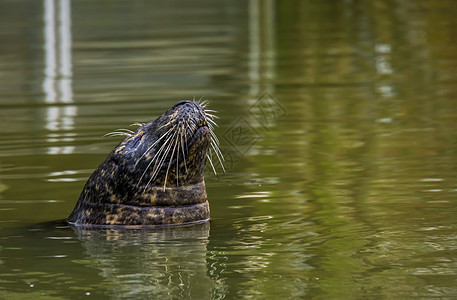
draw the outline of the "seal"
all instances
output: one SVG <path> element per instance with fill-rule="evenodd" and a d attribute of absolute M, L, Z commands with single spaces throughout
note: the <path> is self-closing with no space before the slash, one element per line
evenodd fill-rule
<path fill-rule="evenodd" d="M 179 225 L 206 222 L 210 214 L 204 178 L 207 159 L 216 173 L 212 159 L 214 152 L 223 169 L 223 157 L 219 148 L 219 141 L 214 133 L 215 119 L 214 111 L 206 108 L 207 102 L 198 103 L 186 100 L 179 102 L 155 120 L 146 124 L 135 124 L 140 126 L 136 131 L 118 130 L 107 135 L 127 135 L 125 139 L 115 147 L 88 179 L 72 212 L 66 221 L 77 226 L 148 226 Z"/>

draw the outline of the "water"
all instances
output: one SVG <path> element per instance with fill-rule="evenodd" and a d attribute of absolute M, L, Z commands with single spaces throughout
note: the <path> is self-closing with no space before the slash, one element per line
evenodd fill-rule
<path fill-rule="evenodd" d="M 300 1 L 290 2 L 268 1 L 126 2 L 125 1 L 3 1 L 0 5 L 0 264 L 0 297 L 7 299 L 279 299 L 360 299 L 429 298 L 452 299 L 457 297 L 457 167 L 457 46 L 455 38 L 457 8 L 452 1 L 331 1 Z M 226 173 L 206 176 L 212 219 L 210 224 L 162 230 L 96 230 L 72 229 L 57 221 L 68 217 L 87 178 L 120 139 L 104 138 L 104 134 L 132 123 L 150 121 L 183 98 L 210 98 L 212 108 L 220 112 L 218 133 L 226 159 Z"/>

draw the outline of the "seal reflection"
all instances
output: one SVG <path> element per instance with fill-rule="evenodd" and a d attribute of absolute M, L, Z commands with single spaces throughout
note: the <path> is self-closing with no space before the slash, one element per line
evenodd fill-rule
<path fill-rule="evenodd" d="M 210 299 L 214 290 L 223 290 L 216 286 L 221 283 L 209 277 L 207 269 L 207 247 L 210 227 L 208 223 L 198 225 L 168 228 L 164 228 L 157 230 L 145 230 L 79 227 L 71 226 L 81 241 L 89 267 L 101 270 L 100 275 L 104 277 L 110 295 L 128 296 L 140 299 L 146 298 L 157 299 L 171 298 L 186 299 Z"/>

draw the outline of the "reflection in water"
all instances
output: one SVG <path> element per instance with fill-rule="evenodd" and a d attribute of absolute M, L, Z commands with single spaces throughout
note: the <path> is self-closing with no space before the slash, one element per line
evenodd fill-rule
<path fill-rule="evenodd" d="M 70 142 L 74 140 L 71 133 L 67 131 L 74 129 L 74 119 L 77 114 L 77 107 L 68 103 L 73 103 L 72 82 L 71 41 L 71 4 L 70 0 L 44 0 L 44 35 L 45 67 L 44 74 L 43 89 L 45 96 L 45 102 L 49 105 L 46 110 L 46 129 L 52 132 L 63 130 L 68 132 L 62 134 L 54 133 L 50 133 L 47 141 L 51 143 L 62 140 L 66 142 Z M 74 146 L 48 147 L 48 154 L 70 154 L 74 152 Z M 65 105 L 55 105 L 60 103 Z"/>
<path fill-rule="evenodd" d="M 249 2 L 249 57 L 248 62 L 249 90 L 250 104 L 252 105 L 265 90 L 270 93 L 274 93 L 274 86 L 272 83 L 275 78 L 275 46 L 275 1 L 271 0 L 262 1 L 254 0 Z"/>
<path fill-rule="evenodd" d="M 220 282 L 216 281 L 209 276 L 214 265 L 207 265 L 207 248 L 209 233 L 209 223 L 199 225 L 182 227 L 147 230 L 117 229 L 93 229 L 77 227 L 73 227 L 85 249 L 86 261 L 90 262 L 88 266 L 102 270 L 100 275 L 105 278 L 107 284 L 111 290 L 110 294 L 117 295 L 121 298 L 127 296 L 139 299 L 166 299 L 170 298 L 189 299 L 198 299 L 223 298 L 223 295 L 216 295 L 224 289 Z"/>

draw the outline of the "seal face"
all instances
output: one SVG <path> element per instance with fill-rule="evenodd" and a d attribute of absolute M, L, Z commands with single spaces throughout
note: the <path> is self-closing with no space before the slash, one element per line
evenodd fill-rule
<path fill-rule="evenodd" d="M 222 166 L 222 156 L 218 146 L 218 141 L 213 132 L 214 118 L 213 111 L 205 109 L 206 103 L 199 104 L 191 101 L 181 101 L 155 120 L 140 127 L 134 132 L 115 132 L 111 135 L 128 135 L 107 157 L 92 174 L 85 185 L 76 205 L 67 221 L 71 224 L 88 226 L 165 225 L 205 222 L 209 219 L 209 207 L 204 180 L 204 173 L 207 159 L 211 159 L 209 152 L 211 146 Z"/>

